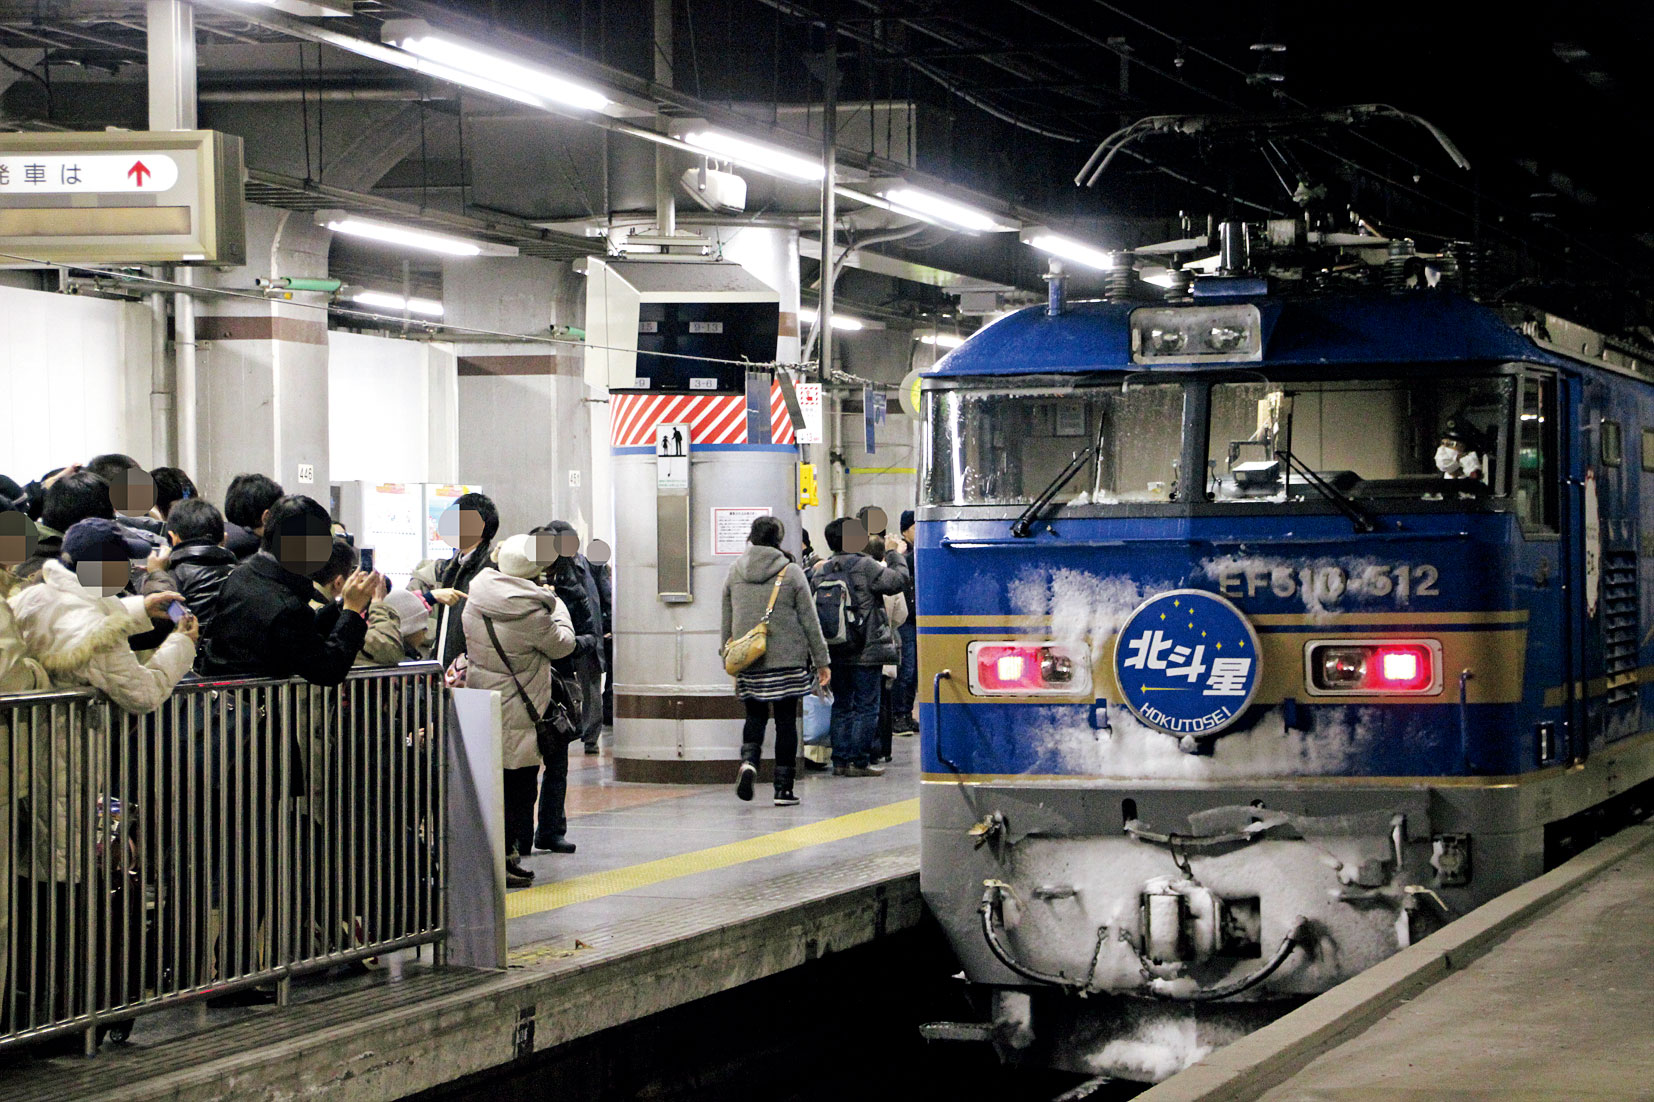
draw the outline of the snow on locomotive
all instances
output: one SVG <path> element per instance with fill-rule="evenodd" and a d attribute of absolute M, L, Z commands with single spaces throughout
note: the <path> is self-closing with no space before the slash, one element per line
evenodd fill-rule
<path fill-rule="evenodd" d="M 1049 307 L 1024 309 L 986 328 L 925 375 L 918 621 L 922 694 L 922 888 L 984 1003 L 986 1023 L 935 1025 L 933 1036 L 990 1038 L 1010 1060 L 1157 1081 L 1547 868 L 1616 823 L 1644 813 L 1654 767 L 1647 602 L 1654 524 L 1654 366 L 1591 332 L 1539 312 L 1483 306 L 1453 287 L 1454 257 L 1412 257 L 1406 245 L 1350 235 L 1318 244 L 1389 267 L 1384 285 L 1344 292 L 1307 279 L 1288 294 L 1252 273 L 1237 247 L 1253 228 L 1224 224 L 1224 271 L 1189 282 L 1180 271 L 1163 301 L 1063 302 L 1058 278 Z M 1289 223 L 1257 228 L 1271 242 L 1306 234 Z"/>

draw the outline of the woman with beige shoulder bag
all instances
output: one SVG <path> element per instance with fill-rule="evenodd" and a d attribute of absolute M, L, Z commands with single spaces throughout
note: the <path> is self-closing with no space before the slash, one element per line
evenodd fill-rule
<path fill-rule="evenodd" d="M 776 730 L 774 804 L 787 807 L 799 803 L 794 787 L 798 734 L 798 700 L 829 681 L 829 656 L 810 586 L 802 570 L 781 547 L 785 531 L 780 521 L 766 515 L 753 521 L 746 552 L 732 565 L 722 593 L 722 636 L 726 670 L 736 677 L 736 694 L 743 702 L 746 714 L 736 792 L 741 800 L 752 800 L 765 731 L 773 714 Z"/>

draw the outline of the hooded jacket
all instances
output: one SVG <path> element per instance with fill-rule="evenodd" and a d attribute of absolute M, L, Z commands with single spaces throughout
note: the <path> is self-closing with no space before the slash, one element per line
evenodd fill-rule
<path fill-rule="evenodd" d="M 553 661 L 570 655 L 575 647 L 575 633 L 567 609 L 553 591 L 530 580 L 514 577 L 488 567 L 474 578 L 462 617 L 468 661 L 467 688 L 500 691 L 502 711 L 502 764 L 505 769 L 527 768 L 541 763 L 534 725 L 511 677 L 513 671 L 541 715 L 551 699 L 550 671 Z M 490 638 L 483 617 L 491 621 L 505 655 L 504 661 Z"/>
<path fill-rule="evenodd" d="M 829 666 L 829 654 L 806 575 L 798 565 L 789 562 L 779 549 L 751 544 L 731 567 L 723 587 L 722 637 L 725 644 L 751 630 L 762 619 L 778 574 L 783 579 L 771 617 L 764 655 L 748 669 L 752 672 L 813 666 L 819 669 Z"/>
<path fill-rule="evenodd" d="M 859 653 L 846 655 L 839 660 L 851 665 L 884 665 L 899 662 L 899 655 L 881 597 L 901 594 L 910 580 L 901 554 L 888 552 L 884 565 L 863 552 L 836 554 L 818 566 L 815 584 L 830 576 L 847 576 L 855 609 L 867 627 L 865 644 Z"/>
<path fill-rule="evenodd" d="M 50 689 L 50 681 L 44 669 L 37 660 L 28 653 L 28 648 L 7 599 L 18 587 L 17 579 L 9 569 L 0 566 L 0 694 L 42 691 Z"/>
<path fill-rule="evenodd" d="M 99 690 L 125 711 L 138 714 L 151 712 L 167 700 L 178 680 L 190 671 L 197 647 L 187 636 L 174 632 L 146 662 L 140 662 L 127 640 L 152 628 L 140 597 L 103 597 L 82 585 L 78 577 L 59 562 L 47 562 L 42 570 L 42 584 L 22 590 L 10 602 L 26 644 L 57 687 L 86 686 Z"/>

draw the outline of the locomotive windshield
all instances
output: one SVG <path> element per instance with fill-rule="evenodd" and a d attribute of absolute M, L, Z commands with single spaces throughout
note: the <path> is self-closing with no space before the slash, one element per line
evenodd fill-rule
<path fill-rule="evenodd" d="M 1183 432 L 1184 386 L 1176 383 L 1120 383 L 1093 386 L 1015 387 L 939 391 L 929 395 L 925 465 L 925 499 L 931 504 L 974 505 L 1024 505 L 1048 486 L 1077 453 L 1096 444 L 1098 454 L 1054 499 L 1061 504 L 1166 502 L 1174 489 Z"/>
<path fill-rule="evenodd" d="M 1201 427 L 1185 418 L 1185 398 L 1210 390 L 1204 469 L 1187 480 L 1204 487 L 1204 500 L 1222 503 L 1313 502 L 1331 493 L 1348 498 L 1434 500 L 1509 495 L 1511 477 L 1523 478 L 1531 447 L 1513 452 L 1515 377 L 1510 375 L 1387 377 L 1292 380 L 1224 377 L 1159 381 L 1135 373 L 1122 381 L 1003 379 L 926 393 L 924 499 L 931 505 L 1021 506 L 1036 498 L 1081 451 L 1096 449 L 1087 463 L 1054 497 L 1055 506 L 1151 505 L 1188 499 L 1183 472 L 1185 430 Z"/>
<path fill-rule="evenodd" d="M 1502 494 L 1514 382 L 1508 377 L 1434 377 L 1406 379 L 1342 379 L 1276 383 L 1257 381 L 1215 384 L 1212 389 L 1208 452 L 1208 497 L 1217 501 L 1281 500 L 1304 497 L 1307 489 L 1280 456 L 1285 453 L 1338 489 L 1355 497 L 1438 497 L 1444 494 Z"/>

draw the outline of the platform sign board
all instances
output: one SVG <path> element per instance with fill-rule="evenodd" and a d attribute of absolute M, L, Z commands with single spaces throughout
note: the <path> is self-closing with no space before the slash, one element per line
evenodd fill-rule
<path fill-rule="evenodd" d="M 687 423 L 676 422 L 663 422 L 656 426 L 657 491 L 687 491 L 689 486 L 689 453 L 691 426 Z"/>
<path fill-rule="evenodd" d="M 238 266 L 246 262 L 242 139 L 212 131 L 109 131 L 0 133 L 0 254 L 0 264 L 17 264 L 17 257 L 53 263 L 209 263 Z"/>

